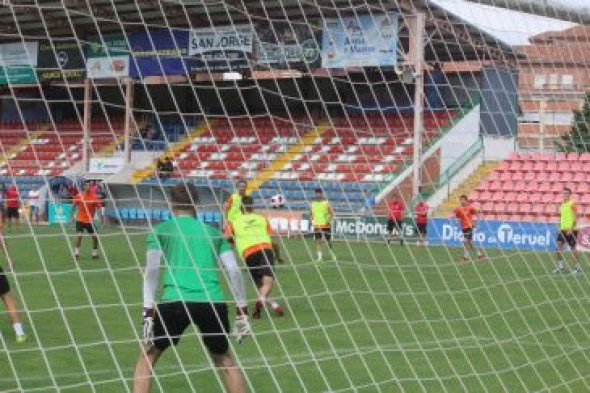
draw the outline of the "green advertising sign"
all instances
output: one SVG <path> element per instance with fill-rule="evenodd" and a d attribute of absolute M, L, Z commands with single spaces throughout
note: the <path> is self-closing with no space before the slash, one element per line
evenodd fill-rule
<path fill-rule="evenodd" d="M 387 218 L 376 216 L 361 216 L 357 217 L 334 218 L 332 228 L 335 237 L 356 238 L 360 239 L 371 238 L 377 238 L 384 239 L 387 235 Z M 417 229 L 413 220 L 408 218 L 403 220 L 402 229 L 404 239 L 414 239 L 418 237 Z"/>
<path fill-rule="evenodd" d="M 87 46 L 87 57 L 90 58 L 104 57 L 115 56 L 125 56 L 129 55 L 129 51 L 128 47 L 127 42 L 124 36 L 120 35 L 116 35 L 114 36 L 104 36 L 102 41 L 98 38 L 97 38 Z"/>
<path fill-rule="evenodd" d="M 8 66 L 6 67 L 0 66 L 0 84 L 33 84 L 37 83 L 36 77 L 36 73 L 34 67 L 28 66 Z"/>
<path fill-rule="evenodd" d="M 50 203 L 48 207 L 48 220 L 50 225 L 59 224 L 67 224 L 70 220 L 72 213 L 72 205 L 64 203 Z"/>

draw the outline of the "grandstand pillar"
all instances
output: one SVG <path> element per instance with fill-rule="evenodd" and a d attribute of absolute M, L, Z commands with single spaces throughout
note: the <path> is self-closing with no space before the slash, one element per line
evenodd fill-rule
<path fill-rule="evenodd" d="M 133 117 L 133 113 L 132 108 L 133 108 L 134 92 L 133 78 L 127 78 L 125 84 L 125 112 L 124 135 L 124 151 L 125 163 L 129 164 L 131 161 L 131 138 Z"/>
<path fill-rule="evenodd" d="M 424 43 L 425 13 L 417 13 L 411 24 L 410 33 L 410 52 L 411 56 L 410 60 L 413 67 L 415 81 L 414 104 L 414 111 L 413 154 L 413 171 L 412 194 L 414 196 L 418 195 L 421 183 L 422 149 L 422 138 L 424 126 L 423 116 L 424 108 L 424 80 L 423 76 L 424 60 Z"/>
<path fill-rule="evenodd" d="M 92 110 L 92 92 L 91 79 L 86 77 L 84 84 L 84 96 L 83 119 L 83 131 L 82 150 L 82 154 L 83 170 L 85 174 L 89 169 L 89 158 L 90 160 L 89 151 L 90 133 Z"/>

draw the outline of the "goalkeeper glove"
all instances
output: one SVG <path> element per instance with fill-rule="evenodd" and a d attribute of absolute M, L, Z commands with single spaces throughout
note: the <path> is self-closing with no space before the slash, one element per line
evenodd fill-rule
<path fill-rule="evenodd" d="M 147 308 L 143 310 L 142 334 L 142 343 L 146 346 L 152 346 L 154 337 L 153 331 L 154 319 L 153 321 L 154 313 L 154 309 L 147 309 Z"/>
<path fill-rule="evenodd" d="M 234 333 L 233 333 L 236 337 L 236 342 L 239 344 L 252 334 L 251 325 L 250 327 L 248 316 L 247 307 L 237 307 L 236 312 L 236 318 L 234 326 Z"/>

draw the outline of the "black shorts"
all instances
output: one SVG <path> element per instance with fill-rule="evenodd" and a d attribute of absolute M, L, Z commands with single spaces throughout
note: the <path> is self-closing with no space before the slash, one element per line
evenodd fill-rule
<path fill-rule="evenodd" d="M 463 229 L 462 230 L 463 236 L 465 240 L 472 240 L 473 238 L 473 228 L 465 228 Z"/>
<path fill-rule="evenodd" d="M 229 344 L 227 335 L 230 329 L 227 306 L 225 303 L 215 303 L 187 302 L 175 301 L 177 302 L 162 303 L 157 305 L 153 328 L 154 338 L 154 347 L 161 351 L 163 351 L 171 345 L 176 346 L 187 327 L 192 324 L 198 326 L 203 342 L 211 354 L 223 354 L 227 352 L 229 348 Z"/>
<path fill-rule="evenodd" d="M 331 228 L 329 227 L 327 228 L 315 228 L 314 231 L 314 239 L 319 240 L 324 239 L 327 241 L 331 241 Z"/>
<path fill-rule="evenodd" d="M 18 207 L 7 207 L 6 210 L 6 217 L 9 219 L 13 218 L 18 219 L 19 217 L 19 211 Z"/>
<path fill-rule="evenodd" d="M 417 229 L 419 234 L 426 235 L 427 233 L 427 224 L 416 224 Z"/>
<path fill-rule="evenodd" d="M 577 231 L 569 231 L 569 235 L 566 231 L 559 231 L 557 237 L 557 242 L 567 243 L 570 247 L 571 248 L 575 248 L 577 243 Z"/>
<path fill-rule="evenodd" d="M 400 220 L 388 219 L 387 224 L 387 232 L 391 234 L 393 233 L 394 229 L 401 235 L 402 229 L 402 222 L 404 221 Z"/>
<path fill-rule="evenodd" d="M 7 278 L 2 268 L 0 266 L 0 296 L 4 295 L 10 291 L 10 286 L 8 282 Z"/>
<path fill-rule="evenodd" d="M 274 252 L 268 249 L 264 249 L 251 254 L 244 260 L 249 270 L 251 276 L 255 284 L 259 287 L 262 283 L 263 276 L 274 277 L 272 266 L 274 265 Z"/>
<path fill-rule="evenodd" d="M 95 233 L 95 229 L 93 224 L 91 223 L 86 223 L 78 221 L 76 221 L 76 232 L 81 233 L 85 232 L 85 231 L 90 234 L 94 234 Z"/>

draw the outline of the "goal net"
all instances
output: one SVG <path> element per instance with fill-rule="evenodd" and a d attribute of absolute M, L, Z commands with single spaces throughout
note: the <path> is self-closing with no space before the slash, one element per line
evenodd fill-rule
<path fill-rule="evenodd" d="M 0 323 L 0 391 L 131 392 L 134 385 L 134 369 L 142 348 L 142 319 L 148 240 L 155 233 L 179 232 L 185 248 L 203 250 L 225 242 L 221 236 L 245 195 L 253 197 L 253 211 L 267 218 L 282 258 L 262 274 L 266 283 L 273 272 L 274 284 L 270 296 L 242 258 L 243 241 L 231 246 L 245 284 L 252 335 L 239 344 L 231 333 L 229 350 L 244 377 L 247 392 L 586 391 L 590 388 L 587 256 L 571 252 L 590 249 L 590 152 L 590 95 L 590 29 L 582 0 L 565 10 L 558 2 L 433 0 L 429 1 L 63 1 L 59 2 L 6 0 L 0 7 L 0 184 L 2 231 L 9 257 L 0 258 L 6 280 L 0 280 L 4 318 Z M 196 325 L 187 327 L 178 345 L 167 348 L 153 369 L 152 391 L 172 392 L 223 391 L 227 370 L 219 372 Z M 213 273 L 203 267 L 205 257 L 188 260 L 171 255 L 165 244 L 156 299 L 170 300 L 171 286 L 186 294 L 217 273 L 228 304 L 230 325 L 236 324 L 230 277 L 220 264 Z M 195 216 L 216 239 L 200 237 L 179 225 L 171 191 L 180 185 L 198 190 Z M 194 281 L 178 282 L 174 263 L 193 266 L 183 273 Z M 562 257 L 554 255 L 558 243 L 563 246 Z M 261 318 L 254 318 L 262 296 Z"/>

